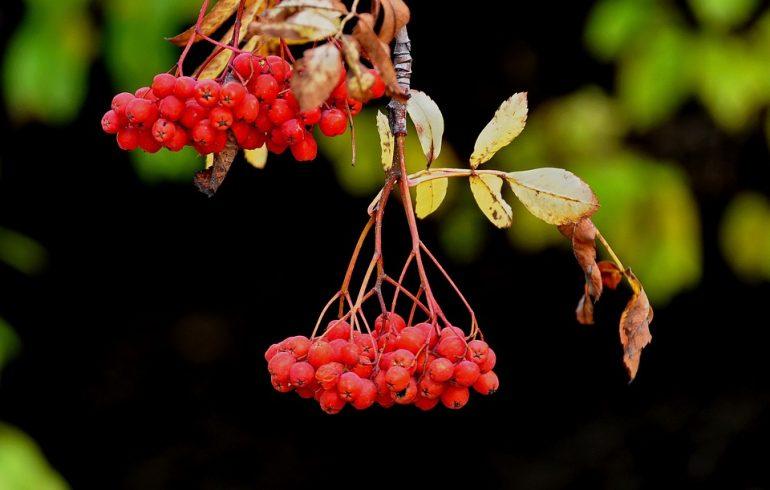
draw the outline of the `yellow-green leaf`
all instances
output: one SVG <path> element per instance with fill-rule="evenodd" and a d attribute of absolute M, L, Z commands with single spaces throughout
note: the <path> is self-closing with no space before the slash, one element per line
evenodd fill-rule
<path fill-rule="evenodd" d="M 509 227 L 512 223 L 512 211 L 510 205 L 502 198 L 501 191 L 503 183 L 503 179 L 494 175 L 484 174 L 478 175 L 470 175 L 469 180 L 471 190 L 478 206 L 488 219 L 499 228 L 504 228 Z"/>
<path fill-rule="evenodd" d="M 550 224 L 559 225 L 577 221 L 594 213 L 599 207 L 598 200 L 588 185 L 572 173 L 563 169 L 555 168 L 540 168 L 531 170 L 509 173 L 507 179 L 513 191 L 518 198 L 533 215 Z"/>
<path fill-rule="evenodd" d="M 411 90 L 407 105 L 407 110 L 413 122 L 429 166 L 438 157 L 440 152 L 444 129 L 444 122 L 442 114 L 438 106 L 431 98 L 421 91 L 415 90 Z"/>
<path fill-rule="evenodd" d="M 237 9 L 239 4 L 239 0 L 219 0 L 205 16 L 199 30 L 205 35 L 209 36 L 215 32 Z M 195 33 L 195 25 L 182 33 L 174 37 L 168 40 L 178 46 L 184 46 Z M 195 43 L 203 38 L 196 37 Z"/>
<path fill-rule="evenodd" d="M 448 183 L 448 178 L 440 178 L 422 182 L 416 186 L 416 191 L 415 208 L 417 217 L 422 219 L 435 211 L 442 203 L 446 195 Z"/>
<path fill-rule="evenodd" d="M 388 118 L 384 114 L 377 110 L 377 127 L 380 137 L 381 153 L 381 157 L 383 169 L 387 172 L 392 167 L 394 147 L 394 137 L 390 129 Z"/>
<path fill-rule="evenodd" d="M 470 158 L 471 167 L 475 168 L 482 163 L 487 161 L 501 148 L 507 145 L 522 132 L 526 123 L 528 109 L 527 104 L 527 94 L 524 92 L 515 94 L 501 104 L 492 119 L 480 133 L 476 141 L 473 152 Z"/>
<path fill-rule="evenodd" d="M 205 168 L 207 169 L 213 166 L 214 158 L 214 154 L 212 153 L 207 153 L 205 157 Z"/>
<path fill-rule="evenodd" d="M 254 167 L 258 169 L 262 169 L 265 167 L 268 155 L 268 151 L 266 145 L 263 144 L 262 146 L 256 149 L 243 149 L 244 156 L 248 163 Z"/>

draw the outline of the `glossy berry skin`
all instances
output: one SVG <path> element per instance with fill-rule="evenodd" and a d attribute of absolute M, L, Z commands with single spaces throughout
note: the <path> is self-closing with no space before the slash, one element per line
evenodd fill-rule
<path fill-rule="evenodd" d="M 245 149 L 254 149 L 262 147 L 265 143 L 265 135 L 256 128 L 252 128 L 249 132 L 247 136 L 246 141 L 240 145 Z"/>
<path fill-rule="evenodd" d="M 351 401 L 351 405 L 358 410 L 363 410 L 372 406 L 377 398 L 377 388 L 374 382 L 369 379 L 361 379 L 360 384 L 360 390 L 357 397 Z"/>
<path fill-rule="evenodd" d="M 271 383 L 275 390 L 281 393 L 287 393 L 292 391 L 293 387 L 287 381 L 271 375 Z"/>
<path fill-rule="evenodd" d="M 290 107 L 289 103 L 284 99 L 276 99 L 272 104 L 268 112 L 268 116 L 270 120 L 274 125 L 278 126 L 287 121 L 295 116 L 295 114 Z"/>
<path fill-rule="evenodd" d="M 179 120 L 182 126 L 188 129 L 194 128 L 199 122 L 207 117 L 208 113 L 207 109 L 204 108 L 194 100 L 189 100 L 185 103 L 185 107 Z"/>
<path fill-rule="evenodd" d="M 198 80 L 196 87 L 196 92 L 195 99 L 202 107 L 213 107 L 219 102 L 221 90 L 220 84 L 213 80 Z"/>
<path fill-rule="evenodd" d="M 407 325 L 402 317 L 396 313 L 390 313 L 386 314 L 382 314 L 377 317 L 375 321 L 375 330 L 378 334 L 390 332 L 400 333 Z"/>
<path fill-rule="evenodd" d="M 121 116 L 125 116 L 125 106 L 136 97 L 132 94 L 127 92 L 123 92 L 114 96 L 111 103 L 111 108 L 117 115 Z"/>
<path fill-rule="evenodd" d="M 407 350 L 415 354 L 426 344 L 426 337 L 423 331 L 415 327 L 407 327 L 402 330 L 397 339 L 396 346 L 398 348 Z"/>
<path fill-rule="evenodd" d="M 137 125 L 145 123 L 154 123 L 154 121 L 157 117 L 157 108 L 154 102 L 146 99 L 135 98 L 126 104 L 125 113 L 128 120 L 131 124 Z"/>
<path fill-rule="evenodd" d="M 173 122 L 168 121 L 164 119 L 158 119 L 153 125 L 152 130 L 152 134 L 156 141 L 162 143 L 166 143 L 172 140 L 174 136 L 176 131 L 176 127 Z"/>
<path fill-rule="evenodd" d="M 155 96 L 150 87 L 142 87 L 137 89 L 134 94 L 136 98 L 140 98 L 148 100 L 155 102 L 158 98 Z"/>
<path fill-rule="evenodd" d="M 122 150 L 129 151 L 133 150 L 137 148 L 139 144 L 139 132 L 136 128 L 126 127 L 127 128 L 122 128 L 118 131 L 116 139 L 118 145 Z"/>
<path fill-rule="evenodd" d="M 453 362 L 456 362 L 464 358 L 466 350 L 466 344 L 462 338 L 453 336 L 448 336 L 441 340 L 440 340 L 436 348 L 436 352 L 441 356 L 446 358 Z"/>
<path fill-rule="evenodd" d="M 321 118 L 321 108 L 315 108 L 310 110 L 302 112 L 299 115 L 301 123 L 308 126 L 317 124 Z"/>
<path fill-rule="evenodd" d="M 401 405 L 405 405 L 410 404 L 417 398 L 419 391 L 415 378 L 411 377 L 408 384 L 406 388 L 400 391 L 391 392 L 391 395 L 396 403 Z"/>
<path fill-rule="evenodd" d="M 259 113 L 259 101 L 253 94 L 247 93 L 240 102 L 234 107 L 233 112 L 234 118 L 237 120 L 251 123 L 256 119 Z"/>
<path fill-rule="evenodd" d="M 399 349 L 394 351 L 390 361 L 390 365 L 387 367 L 398 366 L 402 367 L 406 369 L 411 373 L 414 371 L 415 365 L 415 357 L 413 353 L 405 349 Z"/>
<path fill-rule="evenodd" d="M 108 134 L 116 134 L 120 128 L 120 119 L 116 112 L 111 109 L 105 113 L 101 121 L 101 125 L 104 132 Z"/>
<path fill-rule="evenodd" d="M 167 73 L 163 73 L 155 76 L 151 86 L 153 93 L 156 97 L 161 98 L 172 95 L 175 87 L 176 77 Z"/>
<path fill-rule="evenodd" d="M 256 57 L 250 53 L 242 53 L 233 58 L 233 67 L 240 77 L 245 81 L 249 80 L 255 72 L 256 68 Z"/>
<path fill-rule="evenodd" d="M 250 90 L 261 102 L 272 103 L 276 98 L 280 90 L 279 84 L 273 76 L 268 74 L 264 74 L 258 76 L 250 82 Z"/>
<path fill-rule="evenodd" d="M 327 136 L 332 137 L 340 135 L 344 133 L 347 127 L 347 118 L 343 112 L 338 109 L 335 108 L 323 111 L 319 124 L 319 128 L 324 135 Z"/>
<path fill-rule="evenodd" d="M 306 132 L 304 128 L 300 123 L 298 119 L 288 119 L 281 124 L 281 130 L 286 138 L 288 145 L 292 146 L 304 140 L 305 134 Z"/>
<path fill-rule="evenodd" d="M 414 402 L 415 407 L 423 411 L 428 411 L 436 407 L 440 400 L 439 398 L 432 399 L 428 399 L 418 395 Z"/>
<path fill-rule="evenodd" d="M 317 143 L 310 132 L 305 132 L 303 140 L 294 144 L 290 147 L 293 157 L 299 162 L 311 161 L 315 159 L 317 155 Z"/>
<path fill-rule="evenodd" d="M 447 327 L 441 330 L 439 340 L 443 340 L 444 338 L 451 337 L 455 337 L 464 338 L 465 334 L 459 327 L 450 326 L 452 327 Z"/>
<path fill-rule="evenodd" d="M 431 362 L 428 368 L 428 374 L 433 381 L 440 382 L 445 382 L 450 380 L 454 372 L 454 364 L 449 360 L 445 358 L 438 358 Z"/>
<path fill-rule="evenodd" d="M 450 382 L 458 386 L 469 387 L 473 385 L 480 375 L 480 370 L 478 365 L 472 361 L 464 360 L 456 365 Z"/>
<path fill-rule="evenodd" d="M 313 343 L 310 348 L 307 355 L 307 361 L 316 369 L 325 364 L 332 362 L 334 357 L 334 352 L 331 346 L 327 341 L 319 340 Z"/>
<path fill-rule="evenodd" d="M 209 114 L 209 119 L 213 127 L 217 130 L 221 131 L 225 131 L 231 127 L 233 123 L 233 117 L 232 113 L 228 108 L 224 107 L 214 107 Z"/>
<path fill-rule="evenodd" d="M 331 320 L 328 325 L 326 332 L 323 336 L 329 341 L 337 339 L 349 340 L 351 329 L 350 325 L 347 321 L 341 320 Z"/>
<path fill-rule="evenodd" d="M 222 88 L 220 97 L 220 101 L 223 106 L 232 108 L 239 104 L 244 98 L 247 93 L 246 88 L 239 82 L 232 81 L 225 84 Z"/>
<path fill-rule="evenodd" d="M 177 121 L 183 114 L 185 107 L 184 102 L 174 95 L 170 95 L 161 99 L 158 105 L 158 107 L 161 117 L 171 121 Z"/>
<path fill-rule="evenodd" d="M 163 146 L 163 144 L 157 141 L 153 135 L 151 129 L 142 129 L 139 133 L 139 148 L 148 153 L 155 153 L 160 150 Z"/>
<path fill-rule="evenodd" d="M 278 83 L 282 83 L 287 80 L 291 72 L 291 66 L 279 56 L 271 55 L 266 58 L 269 73 L 275 78 Z"/>
<path fill-rule="evenodd" d="M 470 394 L 468 388 L 455 386 L 447 386 L 441 396 L 441 401 L 444 406 L 450 409 L 459 409 L 465 406 L 469 399 Z"/>
<path fill-rule="evenodd" d="M 173 95 L 177 97 L 182 100 L 185 100 L 195 96 L 196 92 L 197 81 L 193 78 L 188 76 L 183 76 L 176 78 L 174 88 Z"/>
<path fill-rule="evenodd" d="M 486 362 L 489 350 L 489 346 L 486 342 L 479 340 L 473 340 L 468 343 L 468 347 L 466 355 L 466 359 L 472 361 L 480 366 Z"/>
<path fill-rule="evenodd" d="M 319 403 L 323 411 L 329 414 L 335 414 L 340 412 L 344 407 L 346 402 L 338 393 L 336 390 L 325 390 L 320 396 Z"/>
<path fill-rule="evenodd" d="M 495 368 L 496 362 L 496 355 L 492 348 L 488 349 L 487 357 L 484 363 L 480 366 L 480 370 L 482 374 L 486 373 L 490 371 Z"/>
<path fill-rule="evenodd" d="M 437 344 L 439 337 L 435 327 L 432 324 L 425 322 L 414 325 L 414 327 L 422 331 L 426 338 L 428 342 L 429 347 L 432 348 Z"/>
<path fill-rule="evenodd" d="M 301 359 L 305 358 L 309 350 L 311 343 L 307 337 L 303 336 L 296 336 L 288 338 L 284 341 L 283 346 L 288 352 L 291 352 L 295 359 Z"/>
<path fill-rule="evenodd" d="M 370 89 L 370 95 L 373 99 L 382 97 L 385 93 L 386 89 L 386 86 L 380 75 L 378 71 L 374 69 L 370 69 L 369 73 L 373 74 L 375 78 L 375 82 Z"/>
<path fill-rule="evenodd" d="M 301 387 L 311 385 L 315 380 L 315 369 L 308 363 L 303 361 L 301 362 L 297 362 L 292 365 L 289 370 L 289 381 L 292 386 Z"/>
<path fill-rule="evenodd" d="M 359 356 L 359 362 L 354 365 L 350 370 L 358 374 L 362 378 L 370 378 L 373 372 L 374 368 L 373 362 L 369 360 L 366 356 Z"/>
<path fill-rule="evenodd" d="M 473 385 L 474 390 L 483 395 L 490 395 L 494 393 L 498 390 L 499 386 L 499 379 L 494 371 L 490 371 L 480 375 L 476 381 Z"/>
<path fill-rule="evenodd" d="M 181 128 L 177 127 L 171 140 L 165 143 L 166 148 L 173 152 L 178 152 L 188 144 L 189 140 L 188 133 Z"/>
<path fill-rule="evenodd" d="M 388 369 L 385 374 L 385 381 L 388 387 L 391 392 L 399 392 L 407 388 L 411 379 L 410 372 L 405 368 L 398 366 L 393 366 Z"/>
<path fill-rule="evenodd" d="M 335 388 L 341 375 L 345 370 L 344 366 L 337 362 L 331 362 L 326 364 L 325 364 L 316 369 L 315 377 L 321 387 L 327 390 Z"/>
<path fill-rule="evenodd" d="M 437 382 L 431 379 L 430 376 L 424 376 L 420 381 L 418 385 L 420 393 L 420 396 L 429 399 L 438 399 L 445 389 L 446 384 Z"/>
<path fill-rule="evenodd" d="M 268 370 L 271 375 L 282 381 L 289 382 L 290 371 L 291 367 L 296 361 L 290 353 L 284 352 L 277 352 L 268 363 Z"/>
<path fill-rule="evenodd" d="M 339 394 L 346 402 L 350 402 L 357 398 L 361 391 L 362 387 L 361 378 L 355 373 L 349 371 L 341 374 L 337 383 L 337 389 Z"/>
<path fill-rule="evenodd" d="M 275 354 L 279 352 L 280 346 L 280 344 L 272 344 L 266 351 L 264 355 L 265 361 L 269 362 Z"/>
<path fill-rule="evenodd" d="M 355 343 L 345 342 L 340 351 L 338 358 L 340 362 L 349 367 L 352 367 L 358 364 L 360 356 L 360 349 Z"/>
<path fill-rule="evenodd" d="M 215 134 L 214 134 L 216 130 L 211 126 L 208 119 L 201 120 L 193 129 L 191 134 L 193 141 L 198 145 L 204 147 L 210 146 L 214 142 Z"/>

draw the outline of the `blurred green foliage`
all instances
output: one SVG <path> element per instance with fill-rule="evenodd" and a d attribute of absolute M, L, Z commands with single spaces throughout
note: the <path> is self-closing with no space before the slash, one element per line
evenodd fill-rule
<path fill-rule="evenodd" d="M 40 449 L 30 437 L 17 429 L 6 424 L 0 423 L 0 489 L 7 490 L 64 490 L 70 488 L 57 472 L 50 467 Z"/>
<path fill-rule="evenodd" d="M 44 248 L 35 241 L 28 237 L 15 231 L 0 227 L 0 260 L 21 272 L 28 275 L 33 275 L 39 273 L 45 265 L 47 258 L 47 254 Z"/>
<path fill-rule="evenodd" d="M 724 256 L 737 273 L 752 281 L 770 280 L 770 200 L 764 196 L 754 193 L 745 192 L 735 198 L 726 212 L 721 231 L 721 244 Z"/>
<path fill-rule="evenodd" d="M 20 343 L 16 334 L 7 322 L 0 317 L 0 372 L 2 372 L 2 368 L 13 358 L 19 353 Z"/>

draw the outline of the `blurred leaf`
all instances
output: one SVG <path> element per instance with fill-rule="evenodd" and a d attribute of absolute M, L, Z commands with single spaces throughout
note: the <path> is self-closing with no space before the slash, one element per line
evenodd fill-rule
<path fill-rule="evenodd" d="M 20 342 L 16 334 L 9 324 L 0 317 L 0 371 L 10 360 L 16 356 L 20 348 Z"/>
<path fill-rule="evenodd" d="M 720 242 L 724 256 L 735 272 L 745 279 L 753 281 L 770 280 L 770 222 L 770 201 L 764 196 L 754 193 L 744 192 L 736 197 L 729 205 L 722 220 L 720 235 Z"/>
<path fill-rule="evenodd" d="M 654 2 L 647 0 L 604 0 L 597 3 L 590 12 L 585 29 L 585 39 L 588 47 L 598 59 L 605 61 L 614 60 L 634 40 L 643 34 L 655 8 Z"/>
<path fill-rule="evenodd" d="M 631 124 L 642 130 L 663 122 L 673 114 L 685 100 L 691 89 L 691 74 L 689 61 L 691 56 L 690 41 L 685 31 L 674 26 L 662 25 L 649 30 L 633 47 L 625 51 L 619 62 L 617 77 L 617 89 L 619 101 Z"/>
<path fill-rule="evenodd" d="M 481 254 L 483 244 L 488 233 L 488 224 L 481 214 L 476 209 L 469 195 L 461 200 L 461 205 L 453 207 L 449 212 L 444 213 L 440 222 L 440 239 L 442 247 L 453 260 L 460 263 L 468 263 L 474 260 Z"/>
<path fill-rule="evenodd" d="M 37 444 L 28 436 L 14 427 L 0 423 L 0 488 L 6 490 L 64 490 L 70 488 L 62 478 L 49 464 Z"/>
<path fill-rule="evenodd" d="M 178 152 L 162 151 L 152 154 L 139 150 L 132 151 L 132 157 L 137 173 L 142 180 L 149 183 L 158 183 L 164 181 L 172 181 L 187 182 L 192 180 L 194 173 L 202 168 L 204 164 L 199 154 L 188 147 Z"/>
<path fill-rule="evenodd" d="M 49 0 L 28 1 L 29 8 L 21 24 L 9 42 L 3 68 L 5 99 L 12 117 L 19 120 L 36 119 L 49 123 L 60 124 L 68 122 L 76 116 L 82 105 L 88 90 L 88 69 L 96 41 L 84 1 L 64 2 Z"/>
<path fill-rule="evenodd" d="M 688 0 L 689 5 L 700 22 L 708 26 L 726 30 L 741 24 L 748 20 L 759 4 L 759 0 Z"/>
<path fill-rule="evenodd" d="M 47 260 L 47 254 L 45 249 L 35 241 L 28 237 L 15 231 L 3 228 L 0 228 L 0 261 L 4 262 L 25 274 L 32 275 L 39 273 L 45 265 Z"/>

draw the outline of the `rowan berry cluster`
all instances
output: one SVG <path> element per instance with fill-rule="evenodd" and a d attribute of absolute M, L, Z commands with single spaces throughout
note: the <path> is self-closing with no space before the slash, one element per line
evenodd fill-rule
<path fill-rule="evenodd" d="M 211 79 L 199 80 L 185 76 L 177 77 L 167 73 L 156 75 L 151 86 L 138 89 L 134 94 L 123 92 L 113 98 L 110 110 L 106 112 L 101 121 L 103 130 L 109 134 L 116 134 L 118 146 L 124 150 L 141 149 L 152 154 L 164 147 L 176 152 L 187 146 L 192 146 L 202 155 L 221 152 L 226 147 L 229 131 L 243 149 L 254 149 L 266 144 L 270 152 L 280 154 L 289 148 L 296 161 L 308 161 L 316 158 L 317 144 L 311 131 L 316 124 L 325 136 L 338 136 L 346 131 L 349 115 L 356 115 L 368 100 L 381 97 L 385 92 L 385 85 L 376 70 L 370 70 L 376 80 L 366 95 L 366 100 L 358 100 L 348 96 L 345 69 L 330 97 L 320 106 L 302 112 L 289 83 L 293 66 L 279 56 L 264 57 L 250 53 L 241 53 L 233 59 L 231 74 L 223 84 Z"/>
<path fill-rule="evenodd" d="M 302 398 L 314 398 L 326 413 L 337 414 L 347 403 L 358 409 L 367 409 L 375 403 L 387 408 L 397 404 L 405 405 L 412 404 L 422 410 L 430 410 L 440 402 L 449 409 L 460 409 L 468 402 L 471 388 L 483 395 L 493 394 L 498 388 L 498 378 L 493 369 L 497 360 L 494 351 L 482 340 L 467 340 L 462 330 L 453 326 L 442 328 L 425 322 L 408 327 L 403 318 L 396 313 L 382 314 L 376 319 L 373 333 L 361 333 L 344 320 L 332 320 L 323 335 L 311 340 L 304 336 L 291 337 L 269 347 L 265 354 L 273 388 L 282 393 L 294 391 Z"/>

